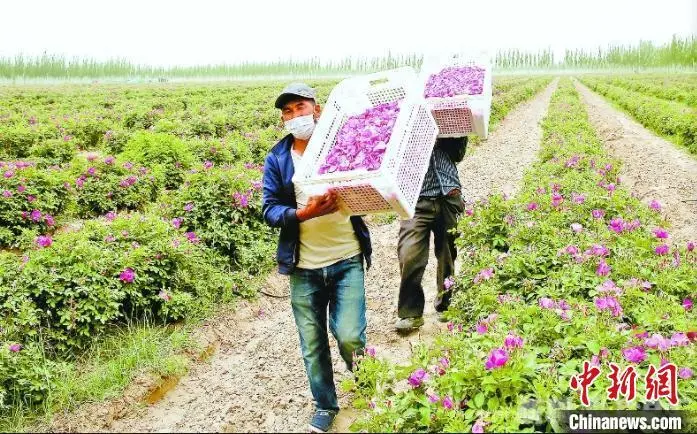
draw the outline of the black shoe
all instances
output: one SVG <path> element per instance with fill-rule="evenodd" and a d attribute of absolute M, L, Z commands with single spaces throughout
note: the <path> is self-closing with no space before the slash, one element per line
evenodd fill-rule
<path fill-rule="evenodd" d="M 316 410 L 310 422 L 309 426 L 310 432 L 317 433 L 324 433 L 328 432 L 338 412 L 334 410 Z"/>

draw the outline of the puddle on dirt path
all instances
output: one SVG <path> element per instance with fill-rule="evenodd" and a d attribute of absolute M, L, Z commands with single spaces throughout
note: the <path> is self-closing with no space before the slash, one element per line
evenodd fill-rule
<path fill-rule="evenodd" d="M 172 376 L 163 376 L 160 383 L 146 394 L 141 400 L 150 405 L 156 404 L 161 401 L 170 391 L 176 387 L 181 379 L 181 376 Z M 196 358 L 196 362 L 204 362 L 210 359 L 217 351 L 221 343 L 217 340 L 210 343 L 200 352 Z"/>
<path fill-rule="evenodd" d="M 152 405 L 162 400 L 166 395 L 169 392 L 177 386 L 181 378 L 180 376 L 167 376 L 162 378 L 162 382 L 156 387 L 147 393 L 143 399 L 148 405 Z M 197 362 L 203 362 L 208 360 L 215 354 L 218 349 L 220 344 L 219 341 L 213 341 L 197 356 Z"/>
<path fill-rule="evenodd" d="M 218 341 L 214 341 L 209 344 L 199 355 L 197 360 L 199 361 L 197 362 L 202 362 L 206 361 L 212 357 L 218 349 L 220 344 L 220 342 Z"/>
<path fill-rule="evenodd" d="M 152 390 L 144 397 L 144 401 L 149 405 L 152 405 L 162 400 L 166 394 L 176 386 L 179 382 L 181 377 L 177 376 L 166 376 L 163 380 L 157 387 Z"/>

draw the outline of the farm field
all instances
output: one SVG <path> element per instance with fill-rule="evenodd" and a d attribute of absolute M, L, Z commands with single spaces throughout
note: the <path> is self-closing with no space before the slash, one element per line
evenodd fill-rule
<path fill-rule="evenodd" d="M 605 78 L 608 84 L 667 100 L 683 103 L 688 106 L 693 107 L 697 107 L 697 76 L 684 75 L 660 76 L 650 75 L 645 77 L 641 76 L 631 76 L 607 77 Z"/>
<path fill-rule="evenodd" d="M 487 2 L 428 1 L 416 8 L 402 2 L 355 1 L 339 5 L 320 0 L 244 2 L 86 1 L 3 2 L 0 42 L 0 432 L 611 432 L 697 432 L 697 113 L 697 1 L 587 1 L 581 6 L 543 1 Z"/>
<path fill-rule="evenodd" d="M 580 80 L 594 91 L 606 97 L 642 124 L 654 132 L 684 147 L 693 155 L 697 155 L 697 78 L 694 74 L 686 75 L 676 75 L 665 76 L 586 76 Z"/>
<path fill-rule="evenodd" d="M 203 349 L 189 335 L 198 322 L 210 316 L 217 305 L 256 296 L 273 264 L 275 235 L 262 221 L 260 209 L 260 165 L 268 149 L 284 134 L 271 100 L 283 83 L 260 82 L 239 84 L 76 85 L 0 87 L 0 286 L 0 373 L 0 393 L 3 428 L 19 429 L 34 415 L 49 415 L 77 404 L 117 396 L 137 375 L 152 374 L 153 378 L 179 376 Z M 552 80 L 551 76 L 495 79 L 491 126 L 497 126 L 512 109 L 542 91 Z M 336 81 L 311 81 L 323 102 Z"/>
<path fill-rule="evenodd" d="M 300 431 L 311 408 L 303 394 L 304 373 L 300 358 L 290 363 L 282 357 L 297 346 L 283 280 L 272 270 L 275 236 L 260 216 L 260 164 L 267 151 L 284 133 L 270 102 L 283 83 L 237 84 L 78 85 L 0 87 L 0 143 L 2 147 L 0 190 L 0 295 L 2 428 L 9 430 L 53 429 L 136 431 L 159 429 L 250 431 L 255 429 Z M 697 161 L 678 147 L 620 119 L 603 89 L 641 94 L 633 83 L 672 82 L 670 89 L 689 88 L 693 78 L 614 76 L 554 77 L 550 76 L 494 77 L 491 137 L 474 141 L 460 169 L 469 206 L 460 226 L 456 295 L 447 324 L 439 325 L 427 313 L 427 324 L 417 336 L 397 341 L 391 332 L 394 288 L 398 285 L 395 238 L 398 221 L 369 218 L 376 251 L 376 279 L 368 283 L 370 355 L 361 361 L 357 384 L 348 376 L 343 376 L 342 409 L 336 430 L 458 430 L 516 431 L 555 428 L 547 401 L 579 408 L 579 396 L 568 383 L 587 360 L 607 369 L 609 362 L 635 365 L 642 379 L 650 365 L 670 361 L 679 369 L 680 409 L 695 409 L 697 395 L 692 378 L 697 320 L 692 309 L 697 279 L 695 202 L 684 201 L 697 182 Z M 598 381 L 589 398 L 598 408 L 625 408 L 606 398 L 607 378 Z M 646 162 L 632 150 L 645 145 L 664 157 Z M 322 102 L 337 81 L 314 81 Z M 436 274 L 431 263 L 424 279 L 432 301 Z M 549 423 L 534 427 L 520 412 L 523 407 Z M 665 187 L 641 183 L 641 175 L 667 178 Z M 274 409 L 270 415 L 250 402 L 262 402 Z M 647 94 L 673 108 L 680 103 Z M 628 138 L 623 149 L 613 135 Z M 234 386 L 247 383 L 244 393 Z"/>
<path fill-rule="evenodd" d="M 427 307 L 425 327 L 408 338 L 397 337 L 392 330 L 396 287 L 400 284 L 395 235 L 400 223 L 387 219 L 369 219 L 376 265 L 367 278 L 369 355 L 360 362 L 357 382 L 341 367 L 337 353 L 332 356 L 342 387 L 336 431 L 508 431 L 560 429 L 553 417 L 554 405 L 580 409 L 579 392 L 570 387 L 570 379 L 582 371 L 584 361 L 604 373 L 588 391 L 594 409 L 636 408 L 647 403 L 645 381 L 650 365 L 675 364 L 680 401 L 672 408 L 694 410 L 697 398 L 693 378 L 697 321 L 692 306 L 697 285 L 696 203 L 687 200 L 697 184 L 697 161 L 678 146 L 655 135 L 614 108 L 610 102 L 572 78 L 528 77 L 520 79 L 495 79 L 492 135 L 472 147 L 459 168 L 469 212 L 461 219 L 455 301 L 449 312 L 449 323 L 441 324 Z M 298 349 L 289 302 L 283 295 L 288 281 L 272 271 L 259 274 L 259 295 L 208 318 L 192 333 L 199 346 L 192 345 L 184 331 L 167 340 L 166 354 L 186 355 L 164 367 L 151 363 L 131 369 L 132 376 L 144 371 L 155 374 L 155 380 L 122 381 L 107 397 L 86 393 L 49 400 L 55 416 L 39 422 L 39 429 L 101 431 L 303 431 L 311 409 L 302 360 L 285 357 Z M 608 400 L 610 363 L 637 369 L 637 398 L 632 402 Z M 429 307 L 435 295 L 435 267 L 431 262 L 424 278 Z M 30 426 L 15 414 L 9 426 Z M 100 345 L 114 336 L 107 332 L 95 341 Z M 265 128 L 281 135 L 280 129 L 270 122 Z M 217 140 L 183 136 L 181 141 Z M 162 188 L 165 198 L 175 186 Z M 69 413 L 55 414 L 61 408 L 72 408 Z M 263 101 L 257 101 L 260 114 L 265 110 Z M 651 151 L 661 158 L 644 158 Z M 160 205 L 145 210 L 159 213 Z M 664 409 L 672 405 L 661 397 Z"/>

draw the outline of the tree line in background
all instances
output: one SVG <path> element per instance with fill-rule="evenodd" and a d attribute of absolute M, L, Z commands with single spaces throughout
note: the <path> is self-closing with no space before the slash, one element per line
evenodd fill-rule
<path fill-rule="evenodd" d="M 407 65 L 419 68 L 424 58 L 419 54 L 404 54 L 367 58 L 348 57 L 338 61 L 322 61 L 318 58 L 303 60 L 281 59 L 270 62 L 244 62 L 236 64 L 159 67 L 135 64 L 125 59 L 115 59 L 103 61 L 87 58 L 66 58 L 60 55 L 45 54 L 37 57 L 18 55 L 14 57 L 0 57 L 0 79 L 80 78 L 131 77 L 152 78 L 245 77 L 276 75 L 325 75 L 368 72 L 389 69 Z M 633 46 L 615 45 L 595 50 L 567 49 L 562 59 L 556 59 L 550 48 L 533 52 L 515 49 L 499 50 L 491 59 L 496 70 L 601 69 L 624 68 L 672 68 L 693 69 L 697 67 L 697 36 L 682 38 L 674 36 L 669 43 L 658 45 L 644 40 Z"/>

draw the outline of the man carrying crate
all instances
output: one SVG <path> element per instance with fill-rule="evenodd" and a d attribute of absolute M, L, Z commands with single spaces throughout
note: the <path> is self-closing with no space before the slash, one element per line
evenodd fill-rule
<path fill-rule="evenodd" d="M 403 334 L 419 328 L 424 324 L 423 315 L 425 300 L 422 279 L 427 265 L 431 231 L 434 235 L 434 248 L 437 261 L 437 282 L 438 294 L 435 301 L 435 310 L 440 313 L 439 320 L 445 321 L 444 313 L 449 307 L 451 295 L 451 284 L 448 278 L 454 274 L 454 261 L 456 257 L 455 235 L 450 231 L 456 227 L 458 218 L 464 210 L 464 202 L 461 195 L 461 185 L 456 164 L 463 159 L 466 151 L 467 137 L 461 138 L 443 138 L 437 139 L 416 207 L 414 218 L 401 221 L 398 244 L 398 252 L 401 278 L 398 305 L 398 319 L 395 330 Z"/>
<path fill-rule="evenodd" d="M 366 312 L 363 259 L 370 269 L 372 248 L 368 228 L 359 216 L 349 217 L 337 212 L 337 194 L 331 191 L 323 195 L 308 197 L 292 183 L 295 168 L 301 161 L 321 111 L 313 89 L 304 84 L 295 83 L 287 86 L 276 99 L 275 107 L 281 110 L 281 118 L 289 134 L 278 142 L 271 150 L 265 160 L 263 180 L 263 217 L 270 226 L 280 228 L 277 257 L 280 274 L 290 275 L 291 304 L 300 339 L 301 350 L 316 408 L 309 427 L 312 432 L 327 432 L 339 410 L 334 381 L 327 326 L 337 341 L 340 353 L 349 370 L 353 369 L 354 356 L 363 354 L 366 342 Z"/>

